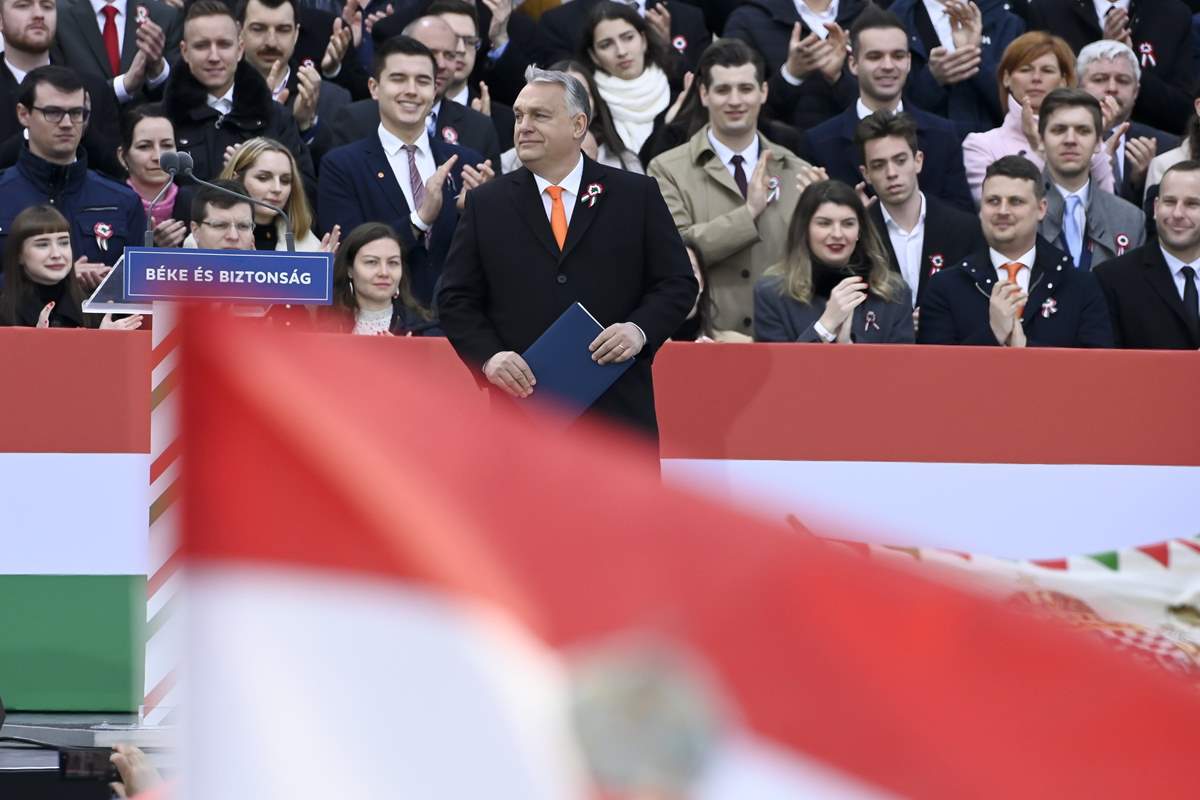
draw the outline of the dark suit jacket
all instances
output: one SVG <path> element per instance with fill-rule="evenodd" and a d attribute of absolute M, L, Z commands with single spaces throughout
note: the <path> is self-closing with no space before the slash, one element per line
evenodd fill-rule
<path fill-rule="evenodd" d="M 1031 276 L 1029 297 L 1022 318 L 1028 346 L 1093 348 L 1114 346 L 1107 308 L 1099 286 L 1091 272 L 1075 270 L 1068 256 L 1038 236 L 1036 256 Z M 998 345 L 989 323 L 990 294 L 998 276 L 986 249 L 982 249 L 952 267 L 942 270 L 931 279 L 922 303 L 918 339 L 923 344 Z"/>
<path fill-rule="evenodd" d="M 539 21 L 547 65 L 563 59 L 576 58 L 578 48 L 589 13 L 601 0 L 571 0 L 573 1 L 545 11 Z M 712 42 L 712 35 L 706 26 L 703 14 L 699 9 L 677 2 L 669 3 L 671 18 L 671 41 L 667 43 L 670 50 L 679 54 L 685 61 L 689 70 L 695 70 L 701 53 Z M 660 0 L 647 0 L 648 7 L 655 7 Z"/>
<path fill-rule="evenodd" d="M 1137 122 L 1131 122 L 1130 127 L 1126 134 L 1126 139 L 1139 138 L 1144 137 L 1154 139 L 1157 145 L 1156 154 L 1162 154 L 1180 145 L 1180 138 L 1150 126 Z M 1126 163 L 1126 169 L 1122 172 L 1120 185 L 1116 187 L 1114 193 L 1137 206 L 1141 207 L 1144 201 L 1145 175 L 1142 176 L 1142 180 L 1136 182 L 1131 179 L 1128 159 Z M 1106 132 L 1105 139 L 1111 134 Z"/>
<path fill-rule="evenodd" d="M 452 101 L 443 99 L 438 119 L 438 138 L 446 142 L 459 145 L 480 154 L 491 161 L 494 167 L 499 166 L 500 148 L 499 140 L 494 123 L 487 116 Z M 333 120 L 333 147 L 339 146 L 374 136 L 380 123 L 378 104 L 376 100 L 361 100 L 345 106 Z"/>
<path fill-rule="evenodd" d="M 918 178 L 921 190 L 966 211 L 974 212 L 975 206 L 966 181 L 960 137 L 953 123 L 906 104 L 905 111 L 917 122 L 919 147 L 924 152 L 924 167 Z M 852 105 L 840 114 L 802 135 L 803 143 L 799 155 L 814 164 L 825 167 L 830 177 L 854 186 L 863 179 L 858 169 L 859 161 L 858 150 L 854 143 L 854 133 L 859 122 L 856 105 Z"/>
<path fill-rule="evenodd" d="M 495 129 L 499 144 L 500 152 L 504 153 L 513 147 L 513 142 L 515 126 L 515 117 L 512 107 L 499 101 L 493 96 L 491 102 L 491 109 L 490 118 Z M 479 98 L 478 83 L 468 87 L 468 95 L 470 102 Z M 492 162 L 495 167 L 497 162 Z"/>
<path fill-rule="evenodd" d="M 978 217 L 955 208 L 930 195 L 926 195 L 926 215 L 921 258 L 919 286 L 910 288 L 915 291 L 916 300 L 915 305 L 919 307 L 933 275 L 944 267 L 958 263 L 968 255 L 986 247 Z M 887 230 L 879 203 L 874 203 L 868 210 L 868 215 L 883 240 L 893 270 L 899 272 L 899 264 Z"/>
<path fill-rule="evenodd" d="M 784 294 L 781 276 L 772 275 L 759 280 L 754 287 L 754 339 L 758 342 L 779 342 L 824 343 L 813 327 L 824 313 L 829 298 L 819 296 L 804 304 Z M 852 311 L 851 340 L 856 343 L 888 343 L 911 344 L 915 341 L 909 291 L 905 288 L 903 297 L 897 302 L 888 302 L 873 294 Z"/>
<path fill-rule="evenodd" d="M 1150 349 L 1200 349 L 1200 331 L 1191 327 L 1185 314 L 1184 307 L 1158 243 L 1155 241 L 1097 266 L 1093 272 L 1102 289 L 1109 308 L 1116 346 L 1123 348 Z"/>
<path fill-rule="evenodd" d="M 89 0 L 58 0 L 58 24 L 55 36 L 56 62 L 107 81 L 111 85 L 115 77 L 108 59 L 99 22 Z M 179 10 L 159 0 L 128 0 L 124 23 L 121 54 L 121 74 L 128 70 L 137 52 L 136 22 L 137 6 L 144 6 L 150 18 L 163 29 L 165 37 L 164 59 L 173 66 L 179 57 L 179 44 L 182 34 L 183 15 Z M 162 99 L 162 86 L 154 91 L 143 90 L 143 99 Z"/>
<path fill-rule="evenodd" d="M 335 16 L 328 12 L 302 5 L 298 8 L 300 29 L 293 55 L 295 62 L 300 63 L 307 59 L 312 60 L 319 70 L 332 33 Z M 333 82 L 347 90 L 353 100 L 370 99 L 368 84 L 369 76 L 361 63 L 356 47 L 351 43 L 344 57 L 341 68 L 333 79 L 322 76 L 324 83 Z"/>
<path fill-rule="evenodd" d="M 1140 89 L 1133 113 L 1134 119 L 1173 133 L 1181 133 L 1192 114 L 1191 85 L 1195 78 L 1193 66 L 1191 12 L 1181 0 L 1131 0 L 1129 17 L 1133 49 L 1143 61 Z M 1048 31 L 1065 39 L 1076 53 L 1087 44 L 1103 38 L 1103 31 L 1096 14 L 1093 0 L 1038 0 L 1030 5 L 1029 28 Z M 1150 48 L 1143 58 L 1142 47 Z M 1154 63 L 1148 63 L 1152 54 Z"/>
<path fill-rule="evenodd" d="M 314 168 L 319 173 L 321 160 L 326 152 L 333 148 L 333 123 L 342 109 L 351 103 L 351 96 L 348 90 L 334 81 L 322 78 L 317 105 L 317 123 L 311 130 L 299 132 L 309 148 Z M 290 73 L 286 86 L 288 90 L 287 108 L 293 112 L 297 96 L 297 70 L 301 61 L 294 58 L 290 64 Z"/>
<path fill-rule="evenodd" d="M 656 351 L 683 322 L 699 291 L 675 224 L 653 178 L 599 165 L 585 157 L 580 193 L 595 182 L 604 190 L 592 205 L 576 202 L 563 251 L 557 246 L 532 173 L 526 167 L 504 175 L 470 193 L 447 259 L 437 305 L 442 326 L 458 354 L 476 371 L 489 358 L 500 351 L 524 352 L 573 302 L 580 302 L 604 325 L 628 321 L 640 326 L 648 341 L 632 367 L 597 401 L 592 411 L 618 418 L 658 435 L 650 366 Z"/>
<path fill-rule="evenodd" d="M 379 221 L 391 224 L 407 245 L 405 267 L 411 277 L 413 295 L 422 305 L 430 306 L 458 218 L 455 199 L 462 187 L 461 168 L 466 163 L 478 163 L 479 153 L 430 138 L 430 146 L 435 162 L 440 165 L 453 155 L 460 156 L 445 183 L 441 213 L 429 232 L 418 239 L 409 220 L 412 210 L 407 203 L 376 132 L 369 136 L 331 151 L 324 158 L 318 186 L 319 229 L 323 234 L 340 224 L 343 236 L 364 222 Z"/>

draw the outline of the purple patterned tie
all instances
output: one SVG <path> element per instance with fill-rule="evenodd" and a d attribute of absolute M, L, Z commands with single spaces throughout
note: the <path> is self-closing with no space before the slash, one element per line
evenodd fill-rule
<path fill-rule="evenodd" d="M 416 159 L 417 147 L 406 144 L 401 147 L 408 152 L 408 168 L 410 184 L 414 205 L 413 211 L 419 209 L 423 202 L 425 195 L 425 187 L 417 168 Z"/>

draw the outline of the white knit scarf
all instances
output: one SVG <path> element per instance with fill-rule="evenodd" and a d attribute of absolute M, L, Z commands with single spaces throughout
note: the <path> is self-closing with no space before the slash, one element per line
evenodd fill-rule
<path fill-rule="evenodd" d="M 653 123 L 658 114 L 668 107 L 670 100 L 670 87 L 665 73 L 656 65 L 648 65 L 639 77 L 632 79 L 621 79 L 600 70 L 595 71 L 594 78 L 600 95 L 607 104 L 612 114 L 614 125 L 626 148 L 637 153 L 653 131 Z"/>

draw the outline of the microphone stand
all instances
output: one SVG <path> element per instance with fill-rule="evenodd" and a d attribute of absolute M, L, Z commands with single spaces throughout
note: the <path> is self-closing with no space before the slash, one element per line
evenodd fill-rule
<path fill-rule="evenodd" d="M 189 178 L 198 183 L 248 203 L 269 209 L 279 215 L 285 221 L 285 244 L 288 252 L 295 252 L 294 233 L 290 217 L 282 208 L 209 182 L 198 177 L 193 172 L 194 164 L 189 153 L 179 153 L 180 171 L 182 175 Z"/>
<path fill-rule="evenodd" d="M 166 183 L 150 203 L 143 243 L 144 247 L 154 247 L 154 226 L 153 213 L 156 206 L 170 187 L 179 169 L 179 161 L 178 154 L 173 152 L 165 152 L 160 158 L 160 167 L 170 176 L 170 180 Z"/>

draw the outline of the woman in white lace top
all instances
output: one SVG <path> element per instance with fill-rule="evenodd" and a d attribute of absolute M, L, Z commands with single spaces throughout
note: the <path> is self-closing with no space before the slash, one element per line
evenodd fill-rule
<path fill-rule="evenodd" d="M 356 227 L 341 242 L 334 264 L 334 303 L 330 313 L 331 321 L 327 328 L 362 335 L 440 335 L 429 311 L 419 306 L 412 295 L 404 265 L 404 245 L 389 224 L 370 222 Z"/>

